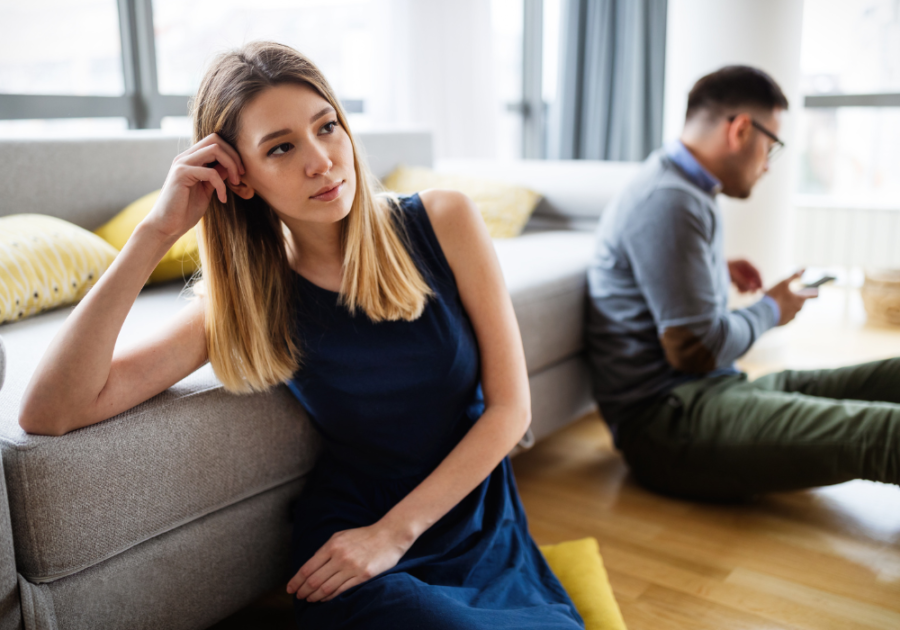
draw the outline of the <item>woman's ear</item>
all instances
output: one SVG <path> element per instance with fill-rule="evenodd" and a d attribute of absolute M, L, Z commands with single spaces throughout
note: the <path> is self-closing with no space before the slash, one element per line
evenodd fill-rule
<path fill-rule="evenodd" d="M 230 190 L 243 199 L 248 200 L 252 198 L 255 194 L 255 190 L 243 180 L 237 185 L 232 184 L 230 180 L 226 179 L 226 185 Z"/>

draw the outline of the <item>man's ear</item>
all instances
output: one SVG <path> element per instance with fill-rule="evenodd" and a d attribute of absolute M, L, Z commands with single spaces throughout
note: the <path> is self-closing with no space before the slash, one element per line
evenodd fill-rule
<path fill-rule="evenodd" d="M 730 122 L 727 133 L 729 149 L 733 151 L 739 151 L 743 149 L 753 131 L 751 119 L 748 114 L 743 113 L 735 116 L 734 120 Z"/>
<path fill-rule="evenodd" d="M 248 200 L 252 198 L 255 194 L 255 190 L 243 180 L 237 185 L 232 184 L 230 180 L 226 179 L 226 185 L 230 190 L 243 199 Z"/>

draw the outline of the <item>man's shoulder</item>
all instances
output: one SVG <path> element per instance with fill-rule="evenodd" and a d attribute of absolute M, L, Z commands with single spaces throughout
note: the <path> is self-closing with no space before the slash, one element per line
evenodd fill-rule
<path fill-rule="evenodd" d="M 715 202 L 711 197 L 684 177 L 677 168 L 665 155 L 662 149 L 650 155 L 637 175 L 622 191 L 614 204 L 617 214 L 646 220 L 658 214 L 680 214 L 684 212 L 700 216 L 707 213 L 714 208 Z"/>

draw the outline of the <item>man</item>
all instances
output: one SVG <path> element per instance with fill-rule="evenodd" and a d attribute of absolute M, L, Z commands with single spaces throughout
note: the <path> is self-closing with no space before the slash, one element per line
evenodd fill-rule
<path fill-rule="evenodd" d="M 768 329 L 790 322 L 814 291 L 794 293 L 789 286 L 796 275 L 775 285 L 754 305 L 733 312 L 726 309 L 729 280 L 745 292 L 763 288 L 759 273 L 748 261 L 724 261 L 722 215 L 715 198 L 719 193 L 746 199 L 782 144 L 778 137 L 782 115 L 789 103 L 779 87 L 764 71 L 744 66 L 730 66 L 701 78 L 691 90 L 682 137 L 651 155 L 636 178 L 604 213 L 597 232 L 596 253 L 588 274 L 590 294 L 587 338 L 596 400 L 637 480 L 651 489 L 676 496 L 708 500 L 734 500 L 760 493 L 837 483 L 856 478 L 900 483 L 900 359 L 840 369 L 772 374 L 751 382 L 732 365 Z"/>

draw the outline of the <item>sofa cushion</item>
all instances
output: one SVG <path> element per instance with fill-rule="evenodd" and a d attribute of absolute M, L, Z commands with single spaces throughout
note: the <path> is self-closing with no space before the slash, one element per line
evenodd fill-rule
<path fill-rule="evenodd" d="M 7 348 L 8 379 L 0 393 L 0 442 L 9 496 L 18 572 L 33 582 L 52 581 L 98 563 L 159 534 L 300 477 L 313 467 L 318 439 L 301 406 L 284 386 L 265 394 L 237 396 L 226 393 L 207 365 L 161 394 L 114 418 L 60 437 L 28 435 L 17 425 L 18 406 L 26 385 L 47 345 L 72 309 L 64 309 L 0 328 Z M 124 344 L 171 315 L 184 305 L 180 283 L 145 288 L 125 323 L 120 339 Z"/>
<path fill-rule="evenodd" d="M 549 160 L 539 159 L 517 160 L 475 159 L 442 159 L 435 162 L 435 170 L 441 173 L 476 176 L 513 184 L 526 186 L 543 196 L 525 230 L 557 230 L 572 229 L 593 231 L 605 207 L 639 172 L 643 162 L 629 162 L 586 160 Z"/>
<path fill-rule="evenodd" d="M 520 234 L 542 196 L 527 188 L 483 178 L 461 175 L 438 173 L 428 168 L 400 166 L 382 181 L 385 188 L 396 193 L 409 194 L 431 188 L 440 188 L 460 191 L 470 197 L 480 212 L 492 238 L 512 238 Z"/>
<path fill-rule="evenodd" d="M 516 314 L 522 337 L 528 373 L 534 374 L 579 353 L 583 348 L 586 284 L 586 270 L 591 259 L 594 241 L 592 234 L 572 231 L 553 231 L 526 234 L 514 239 L 498 240 L 494 243 Z"/>
<path fill-rule="evenodd" d="M 189 278 L 196 272 L 200 265 L 197 232 L 196 228 L 191 228 L 177 240 L 159 262 L 149 277 L 148 283 L 156 283 Z M 93 232 L 118 250 L 122 250 L 141 221 L 145 219 L 153 208 L 161 193 L 159 189 L 141 197 L 127 206 L 109 221 Z"/>

